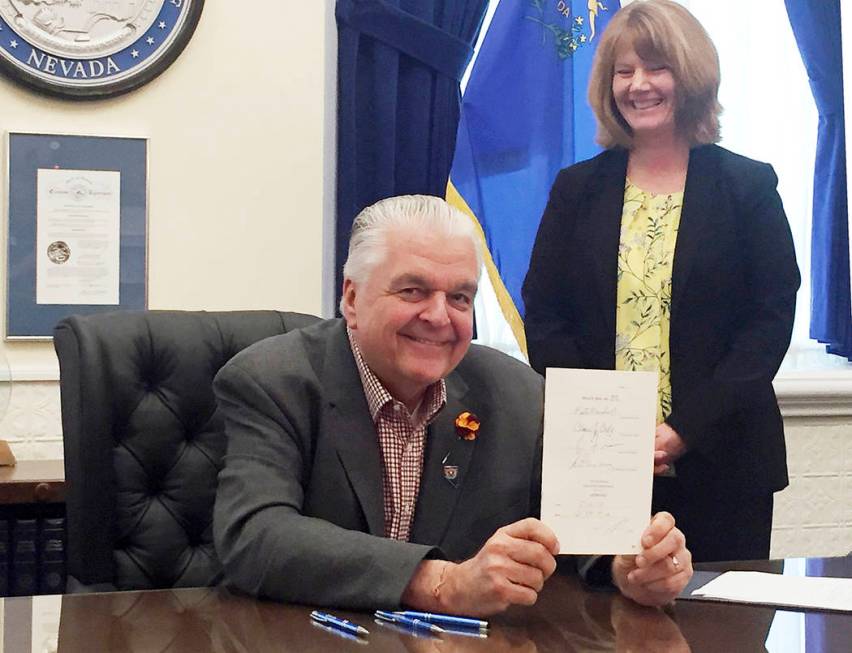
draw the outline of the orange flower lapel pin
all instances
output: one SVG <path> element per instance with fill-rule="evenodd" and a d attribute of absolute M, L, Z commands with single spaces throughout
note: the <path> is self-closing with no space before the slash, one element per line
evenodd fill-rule
<path fill-rule="evenodd" d="M 458 415 L 455 421 L 456 432 L 459 438 L 468 441 L 472 441 L 476 439 L 478 431 L 480 427 L 480 420 L 476 415 L 468 411 L 464 411 Z"/>

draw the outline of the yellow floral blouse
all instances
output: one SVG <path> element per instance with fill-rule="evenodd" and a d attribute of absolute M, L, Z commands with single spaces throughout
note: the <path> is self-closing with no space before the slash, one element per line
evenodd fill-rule
<path fill-rule="evenodd" d="M 672 279 L 671 274 L 683 198 L 683 192 L 655 195 L 642 190 L 627 180 L 625 188 L 618 259 L 616 332 L 616 370 L 659 371 L 657 423 L 661 423 L 671 412 L 670 360 L 669 339 Z"/>

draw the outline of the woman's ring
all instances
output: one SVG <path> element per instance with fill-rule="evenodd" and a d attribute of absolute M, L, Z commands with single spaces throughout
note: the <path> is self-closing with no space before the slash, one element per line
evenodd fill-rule
<path fill-rule="evenodd" d="M 676 556 L 673 553 L 670 557 L 673 565 L 676 569 L 680 567 L 680 563 Z"/>

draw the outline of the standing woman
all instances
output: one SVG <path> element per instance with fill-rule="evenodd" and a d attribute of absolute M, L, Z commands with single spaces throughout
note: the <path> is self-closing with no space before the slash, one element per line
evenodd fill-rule
<path fill-rule="evenodd" d="M 667 510 L 675 516 L 696 561 L 768 558 L 774 493 L 788 485 L 782 420 L 771 382 L 789 345 L 799 278 L 791 236 L 772 167 L 713 145 L 719 139 L 718 54 L 704 29 L 684 7 L 669 0 L 635 1 L 614 14 L 598 45 L 588 94 L 598 122 L 598 140 L 607 150 L 593 158 L 560 171 L 541 222 L 523 290 L 526 313 L 525 326 L 531 365 L 542 374 L 547 367 L 659 371 L 653 511 Z"/>

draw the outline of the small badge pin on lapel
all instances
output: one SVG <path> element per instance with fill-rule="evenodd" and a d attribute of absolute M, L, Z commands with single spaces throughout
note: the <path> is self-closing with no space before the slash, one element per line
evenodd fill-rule
<path fill-rule="evenodd" d="M 457 480 L 458 474 L 459 469 L 457 465 L 446 465 L 446 463 L 443 467 L 443 474 L 445 479 L 451 483 Z"/>

